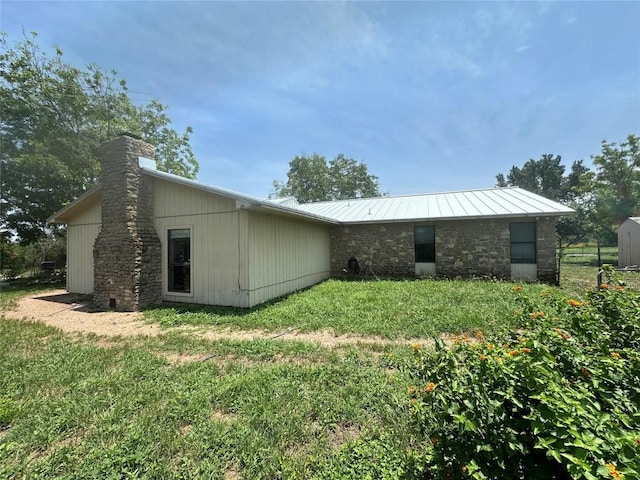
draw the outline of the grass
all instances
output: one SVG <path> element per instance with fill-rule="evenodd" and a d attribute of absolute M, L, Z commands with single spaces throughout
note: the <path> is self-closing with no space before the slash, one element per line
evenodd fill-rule
<path fill-rule="evenodd" d="M 17 408 L 8 430 L 0 433 L 0 478 L 100 478 L 127 476 L 134 478 L 227 478 L 237 472 L 248 478 L 307 478 L 347 440 L 385 428 L 399 421 L 390 405 L 395 404 L 394 396 L 406 390 L 403 377 L 386 369 L 384 357 L 358 348 L 325 349 L 316 345 L 296 342 L 210 342 L 169 335 L 160 338 L 114 342 L 107 349 L 89 341 L 75 342 L 46 326 L 2 319 L 0 323 L 0 393 Z M 179 351 L 185 356 L 212 352 L 220 361 L 192 361 L 172 365 L 164 353 Z"/>
<path fill-rule="evenodd" d="M 357 282 L 329 280 L 302 292 L 296 293 L 275 302 L 248 310 L 205 306 L 199 307 L 185 306 L 161 307 L 145 311 L 146 320 L 166 326 L 183 325 L 204 325 L 237 329 L 263 329 L 269 331 L 279 331 L 290 327 L 303 331 L 331 329 L 337 334 L 377 335 L 388 338 L 408 338 L 437 336 L 444 332 L 458 333 L 483 329 L 491 329 L 497 320 L 503 321 L 512 311 L 512 284 L 507 282 L 493 282 L 453 280 L 449 281 L 435 280 Z M 538 292 L 548 287 L 540 285 L 530 285 L 532 291 Z"/>
<path fill-rule="evenodd" d="M 563 253 L 563 263 L 569 265 L 598 266 L 597 247 L 590 245 L 579 245 L 566 248 Z M 617 247 L 601 247 L 600 252 L 601 257 L 600 260 L 602 264 L 611 264 L 617 267 L 618 261 L 618 251 Z"/>
<path fill-rule="evenodd" d="M 213 341 L 168 329 L 161 337 L 104 338 L 91 335 L 68 337 L 44 324 L 1 319 L 0 324 L 0 478 L 259 478 L 398 478 L 411 433 L 407 391 L 411 382 L 404 370 L 393 367 L 411 361 L 411 347 L 382 343 L 325 347 L 316 343 L 275 339 L 247 341 Z M 147 320 L 167 325 L 200 325 L 207 328 L 259 328 L 271 331 L 294 328 L 306 331 L 331 328 L 337 333 L 378 335 L 389 338 L 413 338 L 455 332 L 498 329 L 510 322 L 515 304 L 511 283 L 499 282 L 422 280 L 409 282 L 351 282 L 329 281 L 270 304 L 247 311 L 208 307 L 165 307 L 146 311 Z M 573 297 L 594 286 L 597 268 L 565 264 L 562 289 Z M 4 306 L 29 291 L 16 288 L 2 294 Z M 523 285 L 524 293 L 534 296 L 553 286 Z M 624 274 L 632 281 L 640 281 L 639 274 Z"/>

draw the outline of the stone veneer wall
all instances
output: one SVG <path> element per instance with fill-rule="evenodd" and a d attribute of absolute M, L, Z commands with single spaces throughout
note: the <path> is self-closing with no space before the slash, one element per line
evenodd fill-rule
<path fill-rule="evenodd" d="M 415 277 L 415 261 L 413 224 L 399 223 L 379 224 L 336 225 L 331 227 L 330 236 L 330 263 L 331 277 L 345 277 L 343 270 L 347 268 L 349 259 L 354 256 L 358 261 L 360 267 L 361 275 L 387 277 Z"/>
<path fill-rule="evenodd" d="M 161 282 L 161 244 L 153 226 L 153 185 L 151 180 L 144 177 L 138 164 L 138 156 L 153 158 L 154 150 L 152 146 L 137 138 L 124 134 L 100 147 L 101 174 L 100 179 L 102 202 L 102 223 L 100 232 L 94 244 L 94 302 L 100 308 L 114 308 L 118 310 L 136 310 L 152 304 L 160 303 L 162 299 Z"/>
<path fill-rule="evenodd" d="M 333 226 L 331 230 L 331 275 L 338 278 L 350 276 L 344 272 L 351 257 L 357 258 L 362 275 L 392 278 L 406 278 L 415 276 L 414 225 L 435 225 L 436 255 L 436 277 L 492 277 L 509 279 L 511 275 L 509 222 L 513 219 L 489 219 L 484 220 L 466 220 L 433 222 L 341 225 Z M 541 218 L 521 221 L 537 221 L 537 266 L 539 280 L 550 283 L 556 283 L 555 222 L 554 218 Z"/>
<path fill-rule="evenodd" d="M 557 244 L 556 225 L 556 219 L 553 217 L 542 217 L 537 220 L 537 269 L 538 279 L 542 282 L 553 284 L 559 284 L 557 265 L 556 242 Z"/>

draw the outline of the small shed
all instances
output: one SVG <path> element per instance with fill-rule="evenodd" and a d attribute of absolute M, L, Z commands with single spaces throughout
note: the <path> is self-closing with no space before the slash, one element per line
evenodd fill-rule
<path fill-rule="evenodd" d="M 628 217 L 618 228 L 618 267 L 623 267 L 640 266 L 640 217 Z"/>

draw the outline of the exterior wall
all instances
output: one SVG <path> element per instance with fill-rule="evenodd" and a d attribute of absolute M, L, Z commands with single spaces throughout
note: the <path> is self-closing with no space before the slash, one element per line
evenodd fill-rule
<path fill-rule="evenodd" d="M 86 210 L 69 221 L 67 231 L 67 268 L 66 275 L 67 289 L 70 293 L 91 294 L 94 290 L 93 246 L 101 225 L 101 212 L 100 203 L 97 202 L 89 206 Z"/>
<path fill-rule="evenodd" d="M 415 276 L 415 261 L 413 223 L 390 223 L 386 224 L 371 224 L 337 225 L 332 226 L 330 232 L 330 266 L 331 276 L 340 278 L 345 276 L 344 270 L 348 268 L 348 262 L 351 257 L 355 257 L 358 261 L 361 275 L 369 277 L 377 276 L 391 278 L 395 277 L 404 278 Z"/>
<path fill-rule="evenodd" d="M 249 304 L 252 306 L 315 284 L 329 277 L 330 263 L 329 226 L 323 224 L 277 215 L 249 212 L 248 232 L 249 238 L 248 250 Z"/>
<path fill-rule="evenodd" d="M 509 219 L 494 219 L 490 220 L 454 221 L 440 222 L 436 224 L 436 272 L 438 276 L 451 277 L 483 277 L 488 276 L 507 279 L 511 277 Z"/>
<path fill-rule="evenodd" d="M 403 223 L 340 225 L 331 227 L 331 276 L 344 277 L 349 257 L 357 257 L 362 275 L 390 278 L 415 277 L 414 225 L 435 225 L 436 255 L 435 275 L 439 277 L 483 277 L 487 276 L 511 279 L 509 223 L 514 219 L 490 219 L 484 220 L 474 220 L 444 221 L 428 223 Z M 541 218 L 521 221 L 537 221 L 537 274 L 539 280 L 551 283 L 556 283 L 555 223 L 553 218 Z"/>
<path fill-rule="evenodd" d="M 155 178 L 153 179 L 155 194 L 154 224 L 162 245 L 162 297 L 165 301 L 245 307 L 249 306 L 246 252 L 247 250 L 247 211 L 236 209 L 235 201 L 225 197 Z M 168 230 L 175 228 L 191 228 L 191 292 L 187 294 L 167 292 Z"/>
<path fill-rule="evenodd" d="M 627 219 L 618 227 L 618 266 L 622 268 L 632 266 L 636 266 L 640 265 L 640 224 L 632 219 Z"/>
<path fill-rule="evenodd" d="M 556 242 L 555 217 L 541 217 L 537 219 L 537 277 L 539 281 L 552 284 L 558 284 L 559 282 L 557 267 Z"/>

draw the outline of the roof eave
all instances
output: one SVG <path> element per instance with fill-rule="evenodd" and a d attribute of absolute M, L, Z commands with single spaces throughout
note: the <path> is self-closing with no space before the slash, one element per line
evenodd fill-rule
<path fill-rule="evenodd" d="M 343 220 L 338 223 L 346 225 L 361 224 L 397 223 L 433 222 L 448 221 L 482 220 L 489 219 L 522 218 L 551 217 L 557 217 L 576 214 L 574 210 L 566 212 L 544 212 L 532 213 L 514 214 L 492 215 L 460 216 L 438 217 L 432 217 L 392 219 L 354 220 L 353 221 Z"/>
<path fill-rule="evenodd" d="M 46 220 L 47 223 L 51 223 L 64 224 L 68 222 L 65 218 L 65 214 L 74 209 L 81 203 L 82 203 L 91 197 L 95 194 L 101 189 L 100 186 L 95 186 L 84 193 L 69 204 L 58 211 Z"/>

